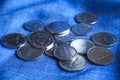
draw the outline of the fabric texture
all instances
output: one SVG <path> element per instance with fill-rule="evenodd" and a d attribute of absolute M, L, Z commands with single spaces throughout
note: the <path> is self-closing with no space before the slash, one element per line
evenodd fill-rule
<path fill-rule="evenodd" d="M 100 17 L 99 18 L 98 22 L 94 25 L 92 25 L 93 29 L 93 31 L 87 36 L 81 37 L 84 38 L 89 38 L 94 34 L 102 31 L 109 32 L 113 34 L 118 38 L 118 43 L 114 46 L 109 48 L 114 54 L 114 60 L 112 64 L 105 66 L 98 66 L 93 64 L 88 61 L 85 69 L 81 71 L 75 72 L 67 72 L 63 70 L 58 66 L 58 62 L 56 60 L 46 56 L 46 55 L 41 56 L 41 58 L 37 60 L 33 61 L 23 61 L 17 58 L 15 52 L 16 54 L 16 49 L 12 49 L 4 48 L 4 47 L 0 45 L 0 80 L 120 80 L 120 29 L 120 0 L 0 0 L 0 38 L 10 33 L 17 32 L 25 34 L 27 36 L 30 32 L 27 31 L 23 29 L 23 23 L 27 22 L 27 21 L 36 19 L 40 19 L 42 20 L 47 24 L 53 21 L 59 20 L 66 21 L 71 25 L 76 24 L 75 20 L 74 19 L 75 15 L 82 12 L 92 12 L 98 15 Z"/>

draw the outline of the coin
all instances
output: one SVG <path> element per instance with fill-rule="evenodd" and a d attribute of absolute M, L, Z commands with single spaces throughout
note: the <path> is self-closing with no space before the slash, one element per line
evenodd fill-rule
<path fill-rule="evenodd" d="M 17 48 L 25 44 L 27 40 L 26 39 L 24 35 L 20 33 L 13 33 L 9 34 L 3 37 L 2 40 L 2 45 L 8 48 Z"/>
<path fill-rule="evenodd" d="M 71 30 L 75 35 L 80 36 L 85 36 L 89 34 L 92 30 L 92 27 L 91 26 L 87 24 L 81 23 L 82 24 L 77 24 L 72 26 L 71 29 Z"/>
<path fill-rule="evenodd" d="M 55 57 L 60 60 L 69 60 L 73 58 L 76 54 L 77 53 L 75 49 L 73 47 L 66 45 L 62 45 L 64 46 L 60 46 L 55 49 L 54 52 Z"/>
<path fill-rule="evenodd" d="M 39 30 L 43 30 L 45 27 L 45 23 L 41 20 L 33 20 L 26 22 L 24 25 L 24 29 L 28 30 L 29 31 Z"/>
<path fill-rule="evenodd" d="M 112 52 L 109 50 L 103 47 L 101 47 L 97 46 L 92 48 L 87 52 L 87 56 L 90 61 L 95 64 L 100 65 L 106 65 L 110 64 L 113 60 L 114 56 Z"/>
<path fill-rule="evenodd" d="M 86 54 L 87 52 L 90 48 L 95 46 L 93 42 L 89 40 L 85 39 L 75 39 L 77 40 L 73 40 L 70 44 L 73 48 L 74 47 L 79 54 Z"/>
<path fill-rule="evenodd" d="M 75 60 L 63 61 L 59 61 L 59 66 L 63 69 L 67 71 L 76 71 L 83 70 L 84 69 L 86 65 L 86 61 L 84 57 L 80 55 L 77 54 L 75 58 L 77 58 Z"/>
<path fill-rule="evenodd" d="M 17 57 L 23 60 L 34 60 L 40 58 L 40 56 L 44 53 L 44 49 L 38 49 L 34 47 L 29 44 L 26 45 L 21 47 L 17 50 Z"/>
<path fill-rule="evenodd" d="M 93 13 L 89 12 L 85 12 L 77 14 L 75 18 L 76 22 L 81 23 L 91 24 L 95 24 L 97 22 L 98 18 L 98 16 Z"/>
<path fill-rule="evenodd" d="M 117 40 L 116 36 L 110 33 L 106 32 L 98 32 L 100 33 L 96 33 L 96 34 L 91 37 L 93 38 L 91 38 L 94 43 L 99 46 L 107 47 L 112 46 L 117 42 Z"/>
<path fill-rule="evenodd" d="M 59 35 L 64 34 L 69 31 L 70 27 L 70 26 L 67 22 L 61 21 L 56 21 L 54 22 L 53 22 L 47 25 L 45 29 L 53 34 L 55 34 Z"/>

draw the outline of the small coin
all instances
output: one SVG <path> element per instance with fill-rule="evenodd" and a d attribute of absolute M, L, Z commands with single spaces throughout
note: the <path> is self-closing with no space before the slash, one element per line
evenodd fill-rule
<path fill-rule="evenodd" d="M 110 64 L 113 60 L 114 56 L 112 52 L 109 50 L 103 47 L 99 47 L 97 46 L 92 48 L 87 52 L 87 56 L 90 61 L 95 64 L 100 65 L 106 65 Z"/>
<path fill-rule="evenodd" d="M 34 47 L 29 44 L 26 45 L 21 47 L 17 50 L 17 57 L 23 60 L 34 60 L 40 58 L 40 56 L 44 53 L 44 49 L 38 49 Z"/>
<path fill-rule="evenodd" d="M 60 46 L 55 49 L 54 52 L 55 57 L 60 60 L 69 60 L 73 58 L 76 54 L 77 53 L 75 49 L 73 47 L 66 45 L 62 45 L 64 46 Z"/>
<path fill-rule="evenodd" d="M 85 36 L 89 34 L 92 30 L 92 27 L 91 26 L 87 24 L 81 23 L 82 24 L 77 24 L 72 26 L 71 29 L 71 30 L 75 35 L 80 36 Z"/>
<path fill-rule="evenodd" d="M 7 47 L 8 48 L 17 48 L 21 46 L 26 43 L 27 40 L 23 34 L 19 33 L 13 33 L 9 34 L 5 36 L 2 38 L 2 42 L 3 46 Z"/>
<path fill-rule="evenodd" d="M 65 34 L 68 30 L 69 32 L 70 26 L 67 22 L 61 21 L 56 21 L 54 22 L 53 22 L 48 25 L 47 25 L 45 29 L 53 34 L 56 34 L 58 35 Z"/>
<path fill-rule="evenodd" d="M 93 38 L 91 38 L 94 43 L 99 46 L 107 47 L 112 46 L 117 42 L 117 40 L 116 36 L 110 33 L 106 32 L 98 32 L 100 33 L 96 33 L 96 34 L 91 37 Z"/>
<path fill-rule="evenodd" d="M 75 58 L 77 59 L 66 61 L 59 61 L 59 64 L 61 68 L 67 71 L 76 71 L 83 70 L 84 69 L 86 65 L 86 61 L 84 57 L 80 55 L 77 54 Z"/>
<path fill-rule="evenodd" d="M 97 22 L 98 18 L 98 16 L 93 13 L 89 12 L 84 12 L 82 13 L 78 13 L 80 14 L 76 15 L 75 20 L 79 23 L 94 24 Z"/>
<path fill-rule="evenodd" d="M 24 25 L 24 29 L 28 30 L 29 31 L 39 30 L 43 30 L 45 27 L 45 23 L 41 20 L 33 20 L 26 22 Z"/>
<path fill-rule="evenodd" d="M 85 39 L 75 39 L 77 40 L 73 40 L 70 44 L 73 48 L 74 47 L 79 54 L 86 54 L 87 52 L 90 48 L 95 46 L 93 42 L 89 40 Z"/>

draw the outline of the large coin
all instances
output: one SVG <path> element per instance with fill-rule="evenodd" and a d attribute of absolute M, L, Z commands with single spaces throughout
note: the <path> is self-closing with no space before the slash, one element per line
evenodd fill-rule
<path fill-rule="evenodd" d="M 97 46 L 92 48 L 87 52 L 87 56 L 89 60 L 95 64 L 100 65 L 105 65 L 110 64 L 113 60 L 114 56 L 112 52 L 109 50 L 103 47 L 99 47 Z"/>
<path fill-rule="evenodd" d="M 10 34 L 9 34 L 5 36 L 2 38 L 2 42 L 3 46 L 7 47 L 8 48 L 17 48 L 21 46 L 26 43 L 27 40 L 26 39 L 24 35 L 19 33 L 12 33 Z"/>
<path fill-rule="evenodd" d="M 90 48 L 95 46 L 94 43 L 89 40 L 85 39 L 75 39 L 77 40 L 73 40 L 70 44 L 73 48 L 74 47 L 79 54 L 86 54 L 87 52 Z"/>
<path fill-rule="evenodd" d="M 44 53 L 44 49 L 38 49 L 28 44 L 27 45 L 20 47 L 17 51 L 17 55 L 20 59 L 25 60 L 34 60 L 40 58 L 40 56 Z"/>
<path fill-rule="evenodd" d="M 96 34 L 91 37 L 93 38 L 91 38 L 94 43 L 99 46 L 103 46 L 106 47 L 113 46 L 117 41 L 117 37 L 116 39 L 115 35 L 112 34 L 107 32 L 98 32 L 100 33 L 96 33 Z"/>

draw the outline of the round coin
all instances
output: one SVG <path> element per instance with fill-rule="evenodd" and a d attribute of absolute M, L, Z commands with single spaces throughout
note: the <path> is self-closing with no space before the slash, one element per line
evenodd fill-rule
<path fill-rule="evenodd" d="M 28 30 L 29 31 L 39 30 L 43 30 L 45 27 L 45 23 L 41 20 L 33 20 L 26 22 L 24 25 L 24 29 Z"/>
<path fill-rule="evenodd" d="M 38 49 L 28 44 L 27 45 L 20 47 L 17 51 L 17 57 L 23 60 L 34 60 L 40 58 L 40 56 L 44 53 L 44 49 Z"/>
<path fill-rule="evenodd" d="M 82 54 L 86 54 L 89 49 L 95 46 L 93 42 L 89 40 L 85 39 L 78 39 L 74 40 L 69 44 L 76 49 L 77 53 Z"/>
<path fill-rule="evenodd" d="M 112 34 L 107 32 L 98 32 L 100 33 L 96 33 L 96 34 L 91 37 L 93 38 L 91 38 L 94 43 L 99 46 L 107 47 L 112 46 L 117 42 L 117 37 L 116 39 L 115 35 Z"/>
<path fill-rule="evenodd" d="M 97 46 L 92 48 L 87 52 L 87 56 L 89 60 L 95 64 L 100 65 L 105 65 L 110 64 L 113 60 L 114 56 L 112 52 L 109 50 L 103 47 L 101 47 Z"/>
<path fill-rule="evenodd" d="M 10 34 L 9 34 L 5 36 L 2 38 L 2 42 L 3 46 L 7 47 L 8 48 L 17 48 L 21 46 L 26 43 L 27 40 L 26 39 L 24 35 L 20 33 L 12 33 Z"/>
<path fill-rule="evenodd" d="M 95 24 L 97 22 L 98 18 L 98 16 L 93 13 L 89 12 L 85 12 L 77 14 L 75 18 L 76 22 L 81 23 L 91 24 Z"/>

